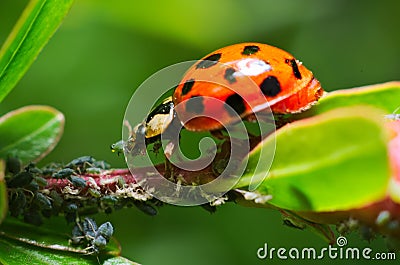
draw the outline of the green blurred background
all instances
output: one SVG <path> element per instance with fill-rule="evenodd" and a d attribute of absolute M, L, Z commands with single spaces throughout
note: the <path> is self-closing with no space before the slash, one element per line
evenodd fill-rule
<path fill-rule="evenodd" d="M 66 115 L 66 123 L 64 135 L 57 147 L 44 161 L 68 161 L 75 157 L 87 154 L 108 161 L 115 167 L 124 167 L 124 161 L 110 152 L 109 145 L 121 137 L 121 126 L 125 108 L 134 90 L 150 75 L 166 66 L 183 61 L 197 59 L 216 49 L 230 44 L 251 41 L 267 43 L 289 51 L 310 68 L 327 91 L 400 79 L 400 24 L 399 20 L 400 0 L 383 0 L 379 1 L 315 0 L 246 0 L 193 1 L 177 0 L 161 1 L 77 0 L 66 20 L 26 75 L 0 106 L 0 114 L 25 105 L 34 104 L 45 104 L 55 107 Z M 123 247 L 123 255 L 144 264 L 278 264 L 279 260 L 257 260 L 256 250 L 266 242 L 272 247 L 325 247 L 325 242 L 310 231 L 299 231 L 284 227 L 278 213 L 266 210 L 246 208 L 234 204 L 221 207 L 213 216 L 199 207 L 192 208 L 167 206 L 160 209 L 158 217 L 150 217 L 135 209 L 120 210 L 109 216 L 101 215 L 98 220 L 110 219 L 116 227 L 116 235 Z M 0 44 L 4 41 L 28 1 L 1 0 L 0 5 Z M 367 242 L 360 241 L 358 234 L 349 237 L 349 246 L 370 246 Z M 380 238 L 371 244 L 375 251 L 386 251 L 384 240 Z M 307 261 L 280 261 L 286 264 L 322 263 Z M 368 262 L 337 260 L 333 264 L 352 263 L 363 264 Z"/>

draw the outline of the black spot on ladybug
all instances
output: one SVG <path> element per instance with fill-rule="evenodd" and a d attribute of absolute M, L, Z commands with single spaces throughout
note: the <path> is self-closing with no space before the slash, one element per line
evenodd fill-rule
<path fill-rule="evenodd" d="M 231 84 L 237 81 L 233 74 L 237 71 L 233 68 L 227 68 L 224 75 L 225 80 L 226 80 Z"/>
<path fill-rule="evenodd" d="M 298 79 L 301 79 L 302 77 L 297 64 L 296 59 L 292 58 L 294 59 L 285 59 L 285 62 L 291 66 L 295 77 Z"/>
<path fill-rule="evenodd" d="M 186 111 L 189 112 L 197 114 L 199 114 L 203 113 L 204 109 L 204 105 L 203 102 L 204 98 L 201 96 L 193 96 L 187 101 L 186 106 Z"/>
<path fill-rule="evenodd" d="M 225 105 L 226 110 L 233 116 L 232 109 L 239 115 L 242 115 L 246 109 L 246 107 L 243 98 L 239 95 L 235 93 L 235 94 L 232 95 L 228 97 L 227 98 L 225 102 L 228 106 Z M 231 108 L 227 107 L 230 106 Z"/>
<path fill-rule="evenodd" d="M 261 49 L 258 46 L 254 45 L 248 45 L 250 46 L 245 46 L 242 52 L 243 55 L 251 55 L 258 52 Z"/>
<path fill-rule="evenodd" d="M 272 97 L 276 96 L 281 90 L 281 88 L 280 84 L 278 80 L 275 76 L 268 76 L 268 77 L 264 79 L 262 83 L 260 84 L 260 88 L 262 92 L 265 96 Z"/>
<path fill-rule="evenodd" d="M 214 65 L 219 61 L 221 57 L 221 53 L 215 53 L 217 54 L 213 54 L 203 59 L 196 65 L 196 69 L 205 69 L 210 67 Z"/>
<path fill-rule="evenodd" d="M 188 93 L 189 93 L 193 86 L 195 82 L 195 80 L 194 79 L 190 79 L 186 81 L 183 86 L 182 91 L 182 96 L 187 94 Z"/>

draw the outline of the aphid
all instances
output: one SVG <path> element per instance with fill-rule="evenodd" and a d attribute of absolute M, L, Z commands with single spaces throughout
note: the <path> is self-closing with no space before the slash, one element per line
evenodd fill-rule
<path fill-rule="evenodd" d="M 81 167 L 85 167 L 94 163 L 95 161 L 95 159 L 93 157 L 89 156 L 84 156 L 74 159 L 66 165 L 67 168 L 71 168 L 75 169 Z"/>
<path fill-rule="evenodd" d="M 52 175 L 53 178 L 60 179 L 67 178 L 76 173 L 75 172 L 73 169 L 67 168 L 63 168 L 65 169 L 62 169 L 58 171 Z"/>
<path fill-rule="evenodd" d="M 105 195 L 107 196 L 103 196 L 101 199 L 102 202 L 108 204 L 114 204 L 118 202 L 118 200 L 115 196 L 109 195 Z"/>
<path fill-rule="evenodd" d="M 82 231 L 84 234 L 86 236 L 90 238 L 94 238 L 96 234 L 97 229 L 97 225 L 95 221 L 93 219 L 86 217 L 83 222 L 82 225 Z"/>
<path fill-rule="evenodd" d="M 63 203 L 63 199 L 62 198 L 55 190 L 51 190 L 49 195 L 53 203 L 52 204 L 54 207 L 59 208 L 61 207 Z"/>
<path fill-rule="evenodd" d="M 148 204 L 141 202 L 135 201 L 134 204 L 138 209 L 147 214 L 151 216 L 153 216 L 157 215 L 157 210 L 152 206 Z"/>
<path fill-rule="evenodd" d="M 99 227 L 96 233 L 96 236 L 102 236 L 107 240 L 109 240 L 112 236 L 114 232 L 114 230 L 112 224 L 110 222 L 106 222 L 99 226 Z"/>
<path fill-rule="evenodd" d="M 111 149 L 113 153 L 114 151 L 119 157 L 119 155 L 124 153 L 124 146 L 125 144 L 123 140 L 121 140 L 111 145 Z"/>
<path fill-rule="evenodd" d="M 51 202 L 46 196 L 39 192 L 36 192 L 33 198 L 34 202 L 39 208 L 39 209 L 44 210 L 48 210 L 52 209 L 52 205 Z"/>
<path fill-rule="evenodd" d="M 84 240 L 85 238 L 80 226 L 76 225 L 75 225 L 72 230 L 72 236 L 70 240 L 70 243 L 75 244 L 81 244 Z"/>
<path fill-rule="evenodd" d="M 96 223 L 93 219 L 86 217 L 83 221 L 77 222 L 75 226 L 72 231 L 71 244 L 78 244 L 84 246 L 86 251 L 88 251 L 88 254 L 98 254 L 101 250 L 105 248 L 114 231 L 113 227 L 109 221 L 99 226 L 98 228 Z"/>
<path fill-rule="evenodd" d="M 16 174 L 20 172 L 21 170 L 21 160 L 16 157 L 12 156 L 10 156 L 7 158 L 6 165 L 7 171 L 13 174 Z"/>
<path fill-rule="evenodd" d="M 86 187 L 87 184 L 86 183 L 85 179 L 75 176 L 72 176 L 69 178 L 72 183 L 75 187 Z"/>
<path fill-rule="evenodd" d="M 65 208 L 65 212 L 76 212 L 78 210 L 78 206 L 74 203 L 71 203 L 67 204 Z"/>
<path fill-rule="evenodd" d="M 96 253 L 101 252 L 99 251 L 105 248 L 107 244 L 107 240 L 102 236 L 100 235 L 101 236 L 97 236 L 92 240 L 92 244 L 89 248 L 93 249 L 93 252 Z"/>
<path fill-rule="evenodd" d="M 98 161 L 96 161 L 92 163 L 93 167 L 95 168 L 99 168 L 104 170 L 109 169 L 111 168 L 110 164 L 109 164 L 106 162 L 102 160 Z"/>
<path fill-rule="evenodd" d="M 25 171 L 21 171 L 23 172 L 18 173 L 9 179 L 7 181 L 7 185 L 9 188 L 13 188 L 24 187 L 28 185 L 33 179 L 33 174 L 29 172 Z"/>
<path fill-rule="evenodd" d="M 101 168 L 95 167 L 89 167 L 91 168 L 86 168 L 86 171 L 84 171 L 88 174 L 100 174 L 102 170 Z"/>
<path fill-rule="evenodd" d="M 92 188 L 90 188 L 89 187 L 88 192 L 92 197 L 97 198 L 101 197 L 101 193 L 97 190 Z"/>
<path fill-rule="evenodd" d="M 65 218 L 68 223 L 75 222 L 75 221 L 77 217 L 78 206 L 74 203 L 69 203 L 63 207 L 64 211 Z"/>
<path fill-rule="evenodd" d="M 41 177 L 35 176 L 34 179 L 37 183 L 39 186 L 43 187 L 47 186 L 47 181 L 46 179 Z"/>
<path fill-rule="evenodd" d="M 41 169 L 42 171 L 42 175 L 45 176 L 52 176 L 53 174 L 61 169 L 62 169 L 62 165 L 59 163 L 50 163 Z"/>
<path fill-rule="evenodd" d="M 9 208 L 9 209 L 11 216 L 16 217 L 17 217 L 22 214 L 26 205 L 27 199 L 26 201 L 26 197 L 23 191 L 21 190 L 17 190 L 16 192 L 12 192 L 10 197 Z"/>
<path fill-rule="evenodd" d="M 40 188 L 38 184 L 35 180 L 32 180 L 29 184 L 25 186 L 26 189 L 31 191 L 34 192 L 38 191 Z"/>
<path fill-rule="evenodd" d="M 375 221 L 375 223 L 379 226 L 383 226 L 387 224 L 390 220 L 391 219 L 391 215 L 389 211 L 385 210 L 386 211 L 381 211 L 378 215 Z"/>
<path fill-rule="evenodd" d="M 31 162 L 25 167 L 25 171 L 35 174 L 42 174 L 42 170 L 41 170 L 38 168 L 37 168 L 35 163 Z"/>
<path fill-rule="evenodd" d="M 72 237 L 71 239 L 73 244 L 79 244 L 85 241 L 87 241 L 93 238 L 94 238 L 97 229 L 97 225 L 93 219 L 86 217 L 83 221 L 79 222 L 77 222 L 72 231 Z"/>

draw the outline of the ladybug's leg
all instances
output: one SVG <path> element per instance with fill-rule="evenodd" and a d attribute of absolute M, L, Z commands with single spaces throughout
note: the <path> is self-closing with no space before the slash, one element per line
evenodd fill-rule
<path fill-rule="evenodd" d="M 212 136 L 213 136 L 217 139 L 230 142 L 230 136 L 226 134 L 223 133 L 227 131 L 224 129 L 219 130 L 211 131 Z M 247 132 L 248 135 L 251 143 L 253 137 L 261 137 L 248 131 Z"/>
<path fill-rule="evenodd" d="M 214 175 L 218 176 L 227 168 L 229 161 L 233 159 L 236 160 L 241 161 L 243 154 L 232 154 L 232 150 L 237 150 L 242 149 L 242 143 L 240 139 L 236 139 L 232 142 L 228 132 L 224 129 L 220 130 L 216 130 L 211 132 L 214 137 L 221 141 L 217 145 L 217 153 L 212 163 L 212 168 Z M 244 141 L 248 141 L 245 138 Z M 231 145 L 237 145 L 235 147 Z"/>
<path fill-rule="evenodd" d="M 218 151 L 212 163 L 212 168 L 214 175 L 218 176 L 222 174 L 226 176 L 236 171 L 241 164 L 244 158 L 252 148 L 252 141 L 256 137 L 252 137 L 248 139 L 236 139 L 231 141 L 227 140 L 224 141 L 218 145 Z"/>
<path fill-rule="evenodd" d="M 170 161 L 170 159 L 173 154 L 175 147 L 175 145 L 173 141 L 170 141 L 165 147 L 164 151 L 165 157 L 165 175 L 164 177 L 168 179 L 173 179 L 174 175 L 174 166 Z"/>
<path fill-rule="evenodd" d="M 229 136 L 228 136 L 223 133 L 227 131 L 225 129 L 221 129 L 219 130 L 215 130 L 210 132 L 212 136 L 220 140 L 229 140 Z"/>
<path fill-rule="evenodd" d="M 256 122 L 260 122 L 271 123 L 275 122 L 274 116 L 268 111 L 259 111 L 261 112 L 257 112 L 257 114 L 252 113 L 254 114 L 247 115 L 246 117 L 242 118 L 246 121 L 255 123 Z"/>
<path fill-rule="evenodd" d="M 179 147 L 179 143 L 181 136 L 179 131 L 181 127 L 180 122 L 177 118 L 174 118 L 171 122 L 169 126 L 167 127 L 163 133 L 163 139 L 168 141 L 163 150 L 165 157 L 165 175 L 164 177 L 168 179 L 173 179 L 174 177 L 174 170 L 175 166 L 170 162 L 170 158 L 171 158 L 175 151 L 176 147 Z"/>
<path fill-rule="evenodd" d="M 282 126 L 288 122 L 279 117 L 283 116 L 274 114 L 274 115 L 269 111 L 261 111 L 256 114 L 252 114 L 245 117 L 245 120 L 255 125 L 256 130 L 253 125 L 253 133 L 251 130 L 252 127 L 250 127 L 250 131 L 248 131 L 249 140 L 251 149 L 252 149 L 265 138 L 271 134 L 275 132 L 276 129 Z M 282 122 L 279 126 L 277 120 Z M 256 122 L 258 125 L 257 127 Z"/>
<path fill-rule="evenodd" d="M 219 150 L 216 155 L 212 163 L 212 167 L 213 173 L 217 176 L 219 176 L 225 169 L 229 161 L 231 153 L 231 142 L 228 140 L 226 140 L 219 144 L 218 149 Z"/>
<path fill-rule="evenodd" d="M 293 119 L 293 115 L 289 114 L 275 114 L 274 116 L 275 120 L 275 125 L 277 130 L 278 129 L 289 123 L 294 121 L 296 119 Z"/>
<path fill-rule="evenodd" d="M 164 177 L 169 180 L 174 181 L 174 166 L 170 161 L 167 157 L 164 166 L 165 164 L 165 172 Z"/>

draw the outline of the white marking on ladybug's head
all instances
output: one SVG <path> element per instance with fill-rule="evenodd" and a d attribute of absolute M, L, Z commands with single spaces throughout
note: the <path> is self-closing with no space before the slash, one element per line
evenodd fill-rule
<path fill-rule="evenodd" d="M 151 120 L 147 122 L 146 127 L 146 137 L 148 138 L 159 135 L 159 134 L 163 133 L 166 129 L 171 123 L 173 118 L 173 113 L 171 112 L 167 114 L 158 114 L 154 116 Z"/>
<path fill-rule="evenodd" d="M 233 74 L 233 76 L 239 76 L 243 75 L 248 76 L 256 76 L 268 71 L 271 71 L 272 69 L 271 65 L 262 60 L 261 60 L 254 58 L 248 58 L 242 60 L 236 61 L 236 67 L 238 71 Z"/>

